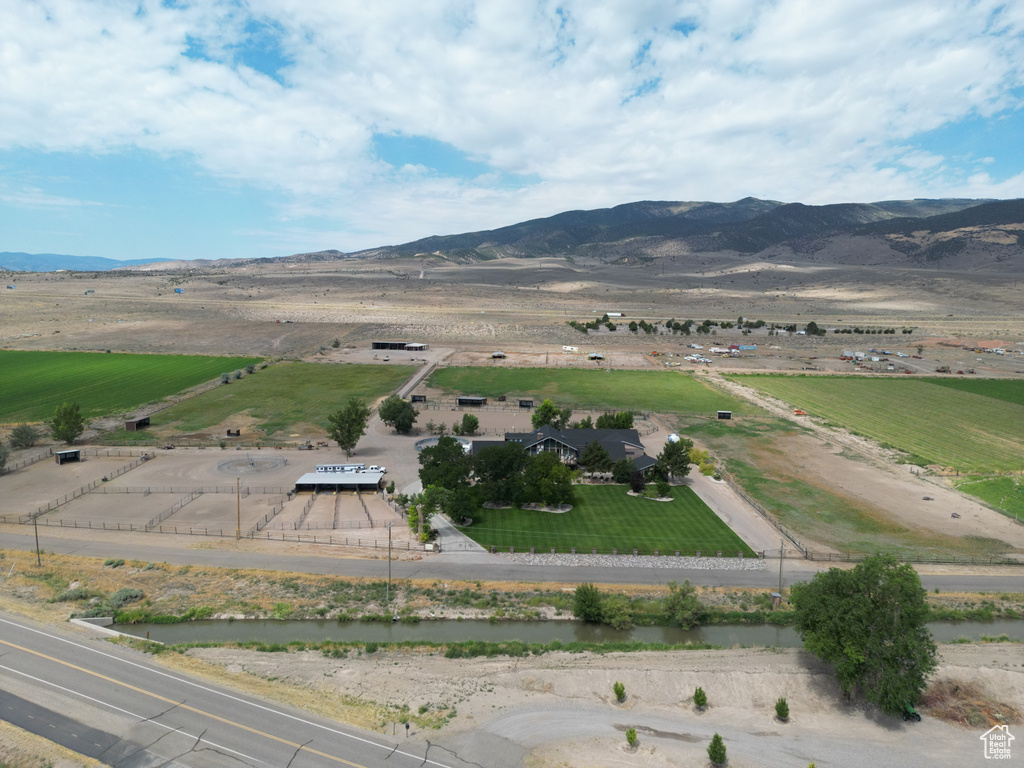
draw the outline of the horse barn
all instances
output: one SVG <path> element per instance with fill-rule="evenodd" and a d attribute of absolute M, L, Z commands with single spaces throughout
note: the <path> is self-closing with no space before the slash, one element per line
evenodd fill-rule
<path fill-rule="evenodd" d="M 66 449 L 68 450 L 56 451 L 54 453 L 55 461 L 57 465 L 60 465 L 71 462 L 81 462 L 81 449 Z"/>
<path fill-rule="evenodd" d="M 311 492 L 320 493 L 340 492 L 344 491 L 353 492 L 375 492 L 379 490 L 384 475 L 384 471 L 358 469 L 346 471 L 318 471 L 304 474 L 296 481 L 294 489 L 295 493 Z"/>
<path fill-rule="evenodd" d="M 125 431 L 137 431 L 149 426 L 150 424 L 150 417 L 148 416 L 138 418 L 125 420 Z"/>
<path fill-rule="evenodd" d="M 371 349 L 376 350 L 400 350 L 415 352 L 422 352 L 429 349 L 429 345 L 425 343 L 398 341 L 371 341 Z"/>

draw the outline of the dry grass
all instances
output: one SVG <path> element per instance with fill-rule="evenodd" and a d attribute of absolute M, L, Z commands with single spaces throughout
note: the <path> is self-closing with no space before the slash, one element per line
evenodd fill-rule
<path fill-rule="evenodd" d="M 27 732 L 0 719 L 0 766 L 15 768 L 100 768 L 103 764 L 92 759 L 81 755 L 34 734 Z"/>
<path fill-rule="evenodd" d="M 1004 724 L 1019 724 L 1024 721 L 1020 710 L 1015 706 L 997 700 L 979 684 L 946 678 L 942 678 L 932 683 L 925 692 L 919 704 L 919 709 L 930 716 L 967 727 L 976 728 L 983 728 Z"/>

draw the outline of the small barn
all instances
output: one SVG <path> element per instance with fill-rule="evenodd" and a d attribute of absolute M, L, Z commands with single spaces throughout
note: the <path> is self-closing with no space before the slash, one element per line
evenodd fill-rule
<path fill-rule="evenodd" d="M 427 396 L 423 394 L 414 394 L 410 396 L 410 402 L 415 403 L 423 403 L 427 402 Z"/>
<path fill-rule="evenodd" d="M 150 417 L 148 416 L 132 419 L 125 420 L 125 431 L 138 431 L 146 427 L 150 426 Z"/>
<path fill-rule="evenodd" d="M 295 482 L 294 493 L 311 492 L 320 493 L 349 491 L 376 492 L 380 487 L 384 473 L 380 471 L 362 470 L 350 471 L 330 472 L 320 471 L 304 474 Z"/>
<path fill-rule="evenodd" d="M 519 407 L 523 409 L 532 409 L 534 406 L 534 401 L 531 399 L 519 399 Z"/>
<path fill-rule="evenodd" d="M 393 341 L 381 340 L 381 341 L 371 341 L 371 349 L 376 350 L 383 350 L 412 351 L 419 352 L 427 350 L 430 347 L 424 343 L 401 341 Z"/>
<path fill-rule="evenodd" d="M 717 418 L 720 420 L 732 420 L 732 411 L 726 410 L 719 410 L 717 413 Z"/>
<path fill-rule="evenodd" d="M 458 396 L 456 400 L 458 406 L 463 407 L 479 407 L 487 404 L 487 397 L 471 396 Z"/>
<path fill-rule="evenodd" d="M 54 453 L 55 460 L 57 465 L 73 462 L 81 462 L 81 449 L 66 449 L 68 450 L 58 451 Z"/>

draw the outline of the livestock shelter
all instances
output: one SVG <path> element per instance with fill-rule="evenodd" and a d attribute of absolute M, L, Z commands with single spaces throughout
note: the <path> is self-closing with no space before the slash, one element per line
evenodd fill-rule
<path fill-rule="evenodd" d="M 346 491 L 351 492 L 359 491 L 370 492 L 375 492 L 379 489 L 384 473 L 380 471 L 362 470 L 352 471 L 330 472 L 320 471 L 304 474 L 295 482 L 294 493 L 310 492 L 321 493 Z"/>
<path fill-rule="evenodd" d="M 471 396 L 457 396 L 456 401 L 458 406 L 479 407 L 487 404 L 487 397 Z"/>
<path fill-rule="evenodd" d="M 519 399 L 519 407 L 523 409 L 532 409 L 534 406 L 534 401 L 531 399 Z"/>
<path fill-rule="evenodd" d="M 427 402 L 427 396 L 424 394 L 414 394 L 410 396 L 410 402 L 415 403 L 423 403 Z"/>
<path fill-rule="evenodd" d="M 394 350 L 417 351 L 424 351 L 430 347 L 424 343 L 401 341 L 371 341 L 371 349 L 376 350 Z"/>
<path fill-rule="evenodd" d="M 732 411 L 722 410 L 717 411 L 717 418 L 720 420 L 731 420 L 732 416 Z"/>
<path fill-rule="evenodd" d="M 56 464 L 60 465 L 71 462 L 81 462 L 81 449 L 66 449 L 68 450 L 58 451 L 54 453 L 55 460 Z"/>
<path fill-rule="evenodd" d="M 125 431 L 137 431 L 149 426 L 150 426 L 150 417 L 148 416 L 132 419 L 125 420 Z"/>

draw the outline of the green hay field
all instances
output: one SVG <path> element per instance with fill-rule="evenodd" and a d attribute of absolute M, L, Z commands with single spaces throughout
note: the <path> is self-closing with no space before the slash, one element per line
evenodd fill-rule
<path fill-rule="evenodd" d="M 906 452 L 911 462 L 945 466 L 967 473 L 1014 471 L 1024 468 L 1024 405 L 1016 401 L 1015 391 L 1002 381 L 973 380 L 954 387 L 943 381 L 846 377 L 821 377 L 766 375 L 732 375 L 730 379 L 781 399 L 811 414 L 836 423 L 844 428 Z"/>
<path fill-rule="evenodd" d="M 512 397 L 522 395 L 542 399 L 546 398 L 563 407 L 709 414 L 721 409 L 739 414 L 760 413 L 759 409 L 708 386 L 689 375 L 673 371 L 568 370 L 544 368 L 458 367 L 438 369 L 430 377 L 429 386 L 455 393 L 493 397 L 504 395 Z"/>
<path fill-rule="evenodd" d="M 66 352 L 0 351 L 0 423 L 36 422 L 51 418 L 56 407 L 64 402 L 78 402 L 85 418 L 128 412 L 141 405 L 154 402 L 204 382 L 217 379 L 221 373 L 244 368 L 247 364 L 260 362 L 260 358 L 237 358 L 171 355 L 143 355 Z"/>
<path fill-rule="evenodd" d="M 691 555 L 697 550 L 713 557 L 718 550 L 730 558 L 742 551 L 745 557 L 755 556 L 753 552 L 688 486 L 673 487 L 674 502 L 658 502 L 628 496 L 626 486 L 575 486 L 576 504 L 571 511 L 561 514 L 519 509 L 494 510 L 481 508 L 474 516 L 474 524 L 462 530 L 484 547 L 494 546 L 507 552 L 510 545 L 520 552 L 535 547 L 538 551 L 549 552 L 551 547 L 566 554 L 574 547 L 580 552 L 588 554 L 595 548 L 600 553 L 610 553 L 614 547 L 621 553 L 637 549 L 642 554 L 661 553 Z"/>
<path fill-rule="evenodd" d="M 956 486 L 960 491 L 976 497 L 1010 517 L 1024 522 L 1024 477 L 1018 476 L 1007 476 L 1005 477 L 972 477 L 962 478 L 956 482 Z"/>
<path fill-rule="evenodd" d="M 335 365 L 289 362 L 276 364 L 241 379 L 216 388 L 153 415 L 151 422 L 154 427 L 169 426 L 182 433 L 201 431 L 222 423 L 237 414 L 244 414 L 256 420 L 267 436 L 301 425 L 313 425 L 326 430 L 328 414 L 339 409 L 352 396 L 363 398 L 369 404 L 393 391 L 413 374 L 414 367 L 393 365 Z"/>

